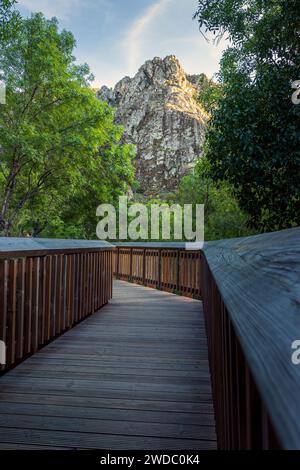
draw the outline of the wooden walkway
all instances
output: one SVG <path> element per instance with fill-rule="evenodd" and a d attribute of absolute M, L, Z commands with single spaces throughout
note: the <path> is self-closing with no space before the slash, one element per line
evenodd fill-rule
<path fill-rule="evenodd" d="M 212 399 L 202 307 L 200 302 L 140 286 L 118 281 L 115 285 L 113 302 L 56 340 L 0 378 L 0 449 L 6 449 L 136 449 L 215 449 L 216 443 Z"/>

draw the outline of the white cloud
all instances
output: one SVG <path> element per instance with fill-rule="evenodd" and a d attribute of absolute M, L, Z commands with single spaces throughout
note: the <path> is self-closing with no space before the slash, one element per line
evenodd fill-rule
<path fill-rule="evenodd" d="M 131 24 L 124 41 L 123 54 L 128 56 L 128 61 L 126 74 L 133 75 L 137 70 L 146 60 L 151 59 L 155 56 L 163 57 L 171 54 L 175 54 L 181 62 L 188 73 L 205 73 L 212 77 L 218 70 L 218 63 L 221 57 L 223 50 L 227 47 L 227 42 L 223 40 L 217 45 L 206 41 L 199 31 L 197 21 L 192 21 L 192 17 L 196 10 L 198 3 L 194 0 L 161 0 L 156 2 L 150 7 L 137 19 Z"/>
<path fill-rule="evenodd" d="M 151 25 L 160 13 L 161 15 L 165 8 L 173 0 L 160 0 L 151 6 L 145 11 L 143 15 L 138 18 L 131 26 L 125 43 L 128 50 L 129 73 L 132 74 L 134 73 L 139 65 L 141 65 L 140 61 L 141 57 L 140 42 L 145 32 Z"/>
<path fill-rule="evenodd" d="M 20 9 L 27 14 L 31 11 L 42 11 L 46 17 L 56 16 L 61 21 L 61 25 L 73 31 L 77 40 L 77 48 L 75 53 L 79 62 L 87 62 L 95 76 L 95 86 L 107 85 L 112 86 L 126 75 L 132 76 L 145 61 L 157 56 L 164 57 L 171 54 L 175 54 L 181 62 L 187 73 L 205 73 L 210 76 L 218 71 L 218 63 L 226 44 L 224 40 L 217 46 L 207 43 L 199 31 L 197 21 L 192 21 L 192 17 L 197 7 L 197 0 L 152 0 L 151 6 L 136 9 L 139 13 L 128 21 L 128 15 L 123 15 L 122 22 L 118 22 L 118 12 L 117 3 L 113 0 L 19 0 Z M 123 0 L 125 5 L 128 0 Z"/>
<path fill-rule="evenodd" d="M 66 20 L 80 7 L 81 1 L 79 0 L 18 0 L 18 5 L 25 8 L 31 12 L 42 12 L 48 18 L 55 17 Z"/>

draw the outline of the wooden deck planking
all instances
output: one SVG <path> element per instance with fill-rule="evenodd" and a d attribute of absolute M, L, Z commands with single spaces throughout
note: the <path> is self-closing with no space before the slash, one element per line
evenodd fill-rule
<path fill-rule="evenodd" d="M 5 375 L 0 380 L 0 449 L 11 448 L 122 449 L 216 449 L 214 419 L 204 323 L 200 302 L 117 280 L 115 284 L 113 300 L 101 310 L 47 346 Z"/>

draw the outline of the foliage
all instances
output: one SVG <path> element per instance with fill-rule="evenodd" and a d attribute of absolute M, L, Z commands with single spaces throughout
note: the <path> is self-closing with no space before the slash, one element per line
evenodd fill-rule
<path fill-rule="evenodd" d="M 198 97 L 198 100 L 207 113 L 211 114 L 215 111 L 218 106 L 218 104 L 223 96 L 223 88 L 222 84 L 218 83 L 212 79 L 208 78 L 205 74 L 201 74 L 200 88 L 201 87 Z"/>
<path fill-rule="evenodd" d="M 148 212 L 148 221 L 150 226 L 151 205 L 155 204 L 161 207 L 165 205 L 170 207 L 174 205 L 178 204 L 183 208 L 185 204 L 191 204 L 195 208 L 195 204 L 204 204 L 205 208 L 205 241 L 246 236 L 254 233 L 249 226 L 249 217 L 240 207 L 233 190 L 232 186 L 226 181 L 215 181 L 210 177 L 211 169 L 211 163 L 204 157 L 200 157 L 193 172 L 181 179 L 179 190 L 167 195 L 161 195 L 150 199 L 135 192 L 133 199 L 129 204 L 140 203 L 146 205 Z M 187 241 L 184 236 L 184 230 L 182 230 L 183 236 L 181 240 L 175 239 L 174 230 L 174 214 L 171 210 L 170 217 L 170 225 L 171 229 L 169 241 Z M 151 239 L 151 234 L 149 229 L 149 239 L 143 241 L 165 241 L 162 236 L 162 222 L 160 218 L 160 235 L 159 239 Z M 195 229 L 196 223 L 194 210 L 193 227 Z M 128 217 L 128 224 L 132 220 Z"/>
<path fill-rule="evenodd" d="M 281 229 L 300 224 L 300 106 L 293 105 L 291 99 L 292 91 L 291 82 L 300 78 L 300 36 L 299 31 L 300 13 L 298 0 L 200 0 L 196 15 L 202 28 L 208 31 L 213 31 L 217 39 L 226 32 L 231 40 L 231 46 L 224 54 L 221 62 L 220 79 L 223 85 L 223 93 L 213 111 L 207 138 L 206 155 L 211 164 L 211 175 L 215 179 L 229 182 L 233 187 L 241 206 L 251 217 L 250 222 L 255 229 L 260 231 Z"/>
<path fill-rule="evenodd" d="M 217 183 L 213 181 L 209 175 L 211 170 L 209 161 L 204 157 L 199 159 L 194 172 L 186 176 L 182 179 L 177 199 L 180 204 L 205 204 L 205 241 L 238 237 L 248 235 L 252 233 L 248 226 L 248 216 L 241 210 L 230 186 L 228 182 L 222 181 Z"/>
<path fill-rule="evenodd" d="M 20 19 L 20 16 L 18 12 L 14 10 L 14 5 L 15 7 L 16 1 L 14 0 L 0 0 L 0 42 L 4 42 L 6 41 L 16 33 Z"/>
<path fill-rule="evenodd" d="M 105 103 L 99 101 L 89 86 L 91 76 L 87 65 L 75 66 L 73 54 L 75 43 L 72 34 L 66 31 L 59 32 L 57 19 L 47 20 L 39 13 L 22 21 L 16 34 L 0 47 L 0 66 L 7 89 L 7 104 L 1 107 L 0 122 L 0 227 L 3 234 L 23 234 L 28 232 L 34 235 L 71 236 L 95 236 L 96 218 L 96 207 L 102 202 L 112 202 L 128 188 L 133 178 L 133 150 L 131 146 L 120 144 L 122 128 L 114 124 L 114 110 Z"/>

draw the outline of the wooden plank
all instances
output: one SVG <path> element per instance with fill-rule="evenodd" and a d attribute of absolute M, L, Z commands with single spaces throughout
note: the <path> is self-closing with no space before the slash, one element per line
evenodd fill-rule
<path fill-rule="evenodd" d="M 209 386 L 203 386 L 203 392 L 200 393 L 199 388 L 190 391 L 187 387 L 174 387 L 175 391 L 169 391 L 173 387 L 156 386 L 150 387 L 134 384 L 130 387 L 119 384 L 110 385 L 106 388 L 105 383 L 101 384 L 95 382 L 94 386 L 88 381 L 84 383 L 77 380 L 71 380 L 47 379 L 43 379 L 43 385 L 40 384 L 40 378 L 27 379 L 23 377 L 21 383 L 17 378 L 14 380 L 10 380 L 5 383 L 1 383 L 2 392 L 7 392 L 13 389 L 19 393 L 30 393 L 35 392 L 43 394 L 47 385 L 47 394 L 51 394 L 69 396 L 76 396 L 79 394 L 96 398 L 138 399 L 148 401 L 158 400 L 163 401 L 175 401 L 179 403 L 188 401 L 195 403 L 199 401 L 203 403 L 212 403 L 211 391 Z"/>
<path fill-rule="evenodd" d="M 47 256 L 46 259 L 46 277 L 45 284 L 46 282 L 45 295 L 45 318 L 44 333 L 44 337 L 46 341 L 49 341 L 51 336 L 51 303 L 52 281 L 52 261 L 53 257 L 51 256 Z"/>
<path fill-rule="evenodd" d="M 213 409 L 205 334 L 200 302 L 120 281 L 115 286 L 114 298 L 106 307 L 60 337 L 0 379 L 0 439 L 3 448 L 12 448 L 38 446 L 83 448 L 192 449 L 212 449 L 216 447 Z M 111 257 L 103 252 L 102 269 L 108 268 Z M 108 294 L 110 286 L 102 280 L 104 293 Z M 88 279 L 88 265 L 85 264 L 84 279 Z M 93 283 L 98 279 L 90 262 L 94 278 Z M 154 313 L 151 298 L 157 307 Z M 173 256 L 169 261 L 177 261 Z"/>
<path fill-rule="evenodd" d="M 40 257 L 40 280 L 39 284 L 40 286 L 39 291 L 38 314 L 38 344 L 39 346 L 44 344 L 45 323 L 46 305 L 45 301 L 46 297 L 46 257 Z"/>
<path fill-rule="evenodd" d="M 77 255 L 78 257 L 78 286 L 82 286 L 83 284 L 83 254 L 79 254 Z M 78 290 L 78 309 L 77 314 L 76 318 L 78 322 L 81 317 L 82 305 L 83 292 L 83 290 L 82 288 Z"/>
<path fill-rule="evenodd" d="M 67 258 L 67 269 L 66 290 L 66 328 L 70 328 L 73 322 L 73 310 L 74 288 L 74 284 L 73 259 L 73 255 L 68 255 Z"/>
<path fill-rule="evenodd" d="M 59 256 L 55 255 L 52 258 L 52 262 L 51 291 L 51 322 L 50 333 L 51 337 L 57 336 L 56 335 L 56 327 L 57 319 L 56 321 L 57 309 L 57 305 L 58 287 L 57 288 L 58 280 L 57 281 L 58 273 L 58 257 Z"/>
<path fill-rule="evenodd" d="M 0 415 L 17 415 L 62 417 L 67 418 L 78 418 L 99 420 L 148 423 L 182 425 L 205 426 L 214 427 L 214 417 L 212 413 L 196 412 L 190 413 L 186 412 L 178 413 L 174 413 L 167 411 L 161 411 L 143 410 L 103 407 L 85 407 L 73 405 L 72 401 L 68 403 L 60 404 L 51 404 L 51 400 L 45 399 L 43 403 L 39 403 L 32 399 L 32 402 L 25 402 L 24 398 L 21 404 L 13 398 L 4 398 L 1 395 L 0 410 Z"/>
<path fill-rule="evenodd" d="M 57 335 L 61 332 L 61 328 L 62 306 L 62 296 L 63 274 L 63 255 L 59 255 L 57 256 L 56 277 L 56 295 L 55 316 L 55 335 Z"/>
<path fill-rule="evenodd" d="M 40 258 L 38 257 L 33 258 L 32 279 L 32 305 L 31 328 L 31 351 L 34 352 L 38 350 L 38 337 L 39 315 L 39 309 L 40 287 Z"/>
<path fill-rule="evenodd" d="M 25 294 L 24 317 L 24 353 L 28 355 L 31 351 L 31 334 L 32 312 L 32 302 L 33 290 L 32 286 L 33 276 L 33 258 L 26 258 L 25 282 Z"/>
<path fill-rule="evenodd" d="M 206 361 L 203 365 L 193 369 L 186 370 L 185 368 L 179 369 L 166 369 L 150 368 L 146 369 L 143 367 L 129 367 L 125 370 L 116 364 L 111 363 L 111 366 L 108 365 L 100 367 L 93 363 L 89 365 L 87 361 L 78 360 L 78 363 L 69 359 L 53 359 L 49 358 L 43 359 L 38 358 L 34 361 L 27 361 L 22 368 L 22 373 L 32 373 L 32 366 L 38 365 L 38 371 L 47 374 L 49 371 L 50 375 L 64 373 L 66 377 L 70 376 L 74 377 L 84 375 L 88 378 L 94 374 L 104 380 L 108 379 L 120 381 L 125 380 L 129 381 L 132 380 L 138 381 L 167 382 L 172 383 L 178 381 L 182 382 L 183 377 L 188 377 L 190 382 L 203 380 L 204 378 L 208 379 L 210 377 Z M 84 372 L 81 371 L 84 367 Z"/>
<path fill-rule="evenodd" d="M 68 272 L 67 270 L 68 266 L 67 264 L 69 255 L 63 255 L 62 258 L 62 268 L 61 289 L 61 319 L 60 324 L 59 333 L 65 331 L 67 323 L 67 296 L 68 290 L 67 286 L 68 282 Z"/>
<path fill-rule="evenodd" d="M 6 343 L 7 329 L 7 305 L 8 285 L 8 260 L 0 260 L 0 339 Z"/>
<path fill-rule="evenodd" d="M 7 314 L 7 335 L 6 339 L 7 343 L 7 364 L 14 364 L 16 356 L 16 311 L 17 289 L 17 280 L 18 260 L 14 259 L 9 261 L 8 293 Z"/>
<path fill-rule="evenodd" d="M 213 426 L 176 423 L 177 424 L 163 423 L 152 423 L 141 421 L 128 421 L 125 417 L 125 421 L 108 419 L 102 420 L 100 419 L 80 418 L 60 416 L 46 416 L 33 414 L 29 416 L 25 414 L 17 414 L 0 414 L 0 442 L 3 429 L 16 428 L 29 430 L 30 429 L 50 430 L 64 432 L 85 432 L 91 434 L 95 434 L 112 435 L 116 436 L 120 435 L 135 436 L 143 436 L 165 438 L 174 438 L 206 440 L 213 441 L 215 436 Z"/>
<path fill-rule="evenodd" d="M 82 449 L 96 449 L 127 450 L 130 448 L 132 450 L 157 450 L 162 449 L 175 450 L 190 449 L 188 450 L 215 449 L 215 441 L 190 439 L 183 439 L 179 438 L 175 439 L 157 437 L 137 436 L 107 435 L 99 433 L 69 432 L 58 432 L 54 430 L 32 429 L 26 429 L 26 441 L 30 446 L 35 445 L 43 446 L 47 445 L 52 448 L 59 446 L 63 448 Z M 0 438 L 2 446 L 5 450 L 5 443 L 9 443 L 11 449 L 13 443 L 17 445 L 24 444 L 24 429 L 3 428 Z"/>
<path fill-rule="evenodd" d="M 124 398 L 117 399 L 111 397 L 107 398 L 101 397 L 91 397 L 87 395 L 83 395 L 77 394 L 76 396 L 62 395 L 53 395 L 45 393 L 42 394 L 37 392 L 25 393 L 14 391 L 4 393 L 0 389 L 0 397 L 3 402 L 25 404 L 30 403 L 47 405 L 48 404 L 58 406 L 68 406 L 81 408 L 82 410 L 90 408 L 100 408 L 116 410 L 124 410 L 157 411 L 160 413 L 170 413 L 174 419 L 180 419 L 183 413 L 187 413 L 191 415 L 198 414 L 209 414 L 214 417 L 213 407 L 212 403 L 207 403 L 199 401 L 195 402 L 184 402 L 152 400 L 143 400 L 135 398 L 128 399 Z"/>
<path fill-rule="evenodd" d="M 133 387 L 135 392 L 147 392 L 149 395 L 152 391 L 156 393 L 162 391 L 173 393 L 183 392 L 192 396 L 196 393 L 205 395 L 209 392 L 210 384 L 210 379 L 209 375 L 204 375 L 197 379 L 190 379 L 185 383 L 182 378 L 175 379 L 168 376 L 166 379 L 153 377 L 153 381 L 146 378 L 142 380 L 137 376 L 132 375 L 121 379 L 113 377 L 102 378 L 101 374 L 94 373 L 85 375 L 84 372 L 68 374 L 65 372 L 39 370 L 35 369 L 30 371 L 26 371 L 22 368 L 15 372 L 14 377 L 2 381 L 3 387 L 7 384 L 11 384 L 15 381 L 22 380 L 22 384 L 28 384 L 29 386 L 37 379 L 43 377 L 46 383 L 51 382 L 54 387 L 64 387 L 66 377 L 73 381 L 70 389 L 77 387 L 85 387 L 88 389 L 96 389 L 101 386 L 101 389 L 122 390 L 132 391 Z"/>
<path fill-rule="evenodd" d="M 80 273 L 80 255 L 76 254 L 74 256 L 74 305 L 73 324 L 77 323 L 78 319 L 79 311 L 80 297 L 79 299 Z"/>
<path fill-rule="evenodd" d="M 24 318 L 25 296 L 25 276 L 26 260 L 22 259 L 18 261 L 17 284 L 17 302 L 16 325 L 16 335 L 17 339 L 16 346 L 16 358 L 20 359 L 23 355 L 24 351 Z"/>
<path fill-rule="evenodd" d="M 107 356 L 105 355 L 101 356 L 101 364 L 98 369 L 99 360 L 97 355 L 88 355 L 77 354 L 75 360 L 72 354 L 65 353 L 65 351 L 57 350 L 55 354 L 51 355 L 41 350 L 38 355 L 31 359 L 32 362 L 36 362 L 41 365 L 48 364 L 63 364 L 65 363 L 71 365 L 78 362 L 79 366 L 87 368 L 88 366 L 92 367 L 96 366 L 98 370 L 113 370 L 126 367 L 126 372 L 132 370 L 133 373 L 142 374 L 145 370 L 145 374 L 149 373 L 153 370 L 157 370 L 157 374 L 169 374 L 187 371 L 190 375 L 194 370 L 194 373 L 200 373 L 208 370 L 208 363 L 207 358 L 201 358 L 197 361 L 188 359 L 176 360 L 167 359 L 164 361 L 154 358 L 149 359 L 146 355 L 144 360 L 137 358 L 131 357 L 128 363 L 128 357 L 116 354 Z"/>

